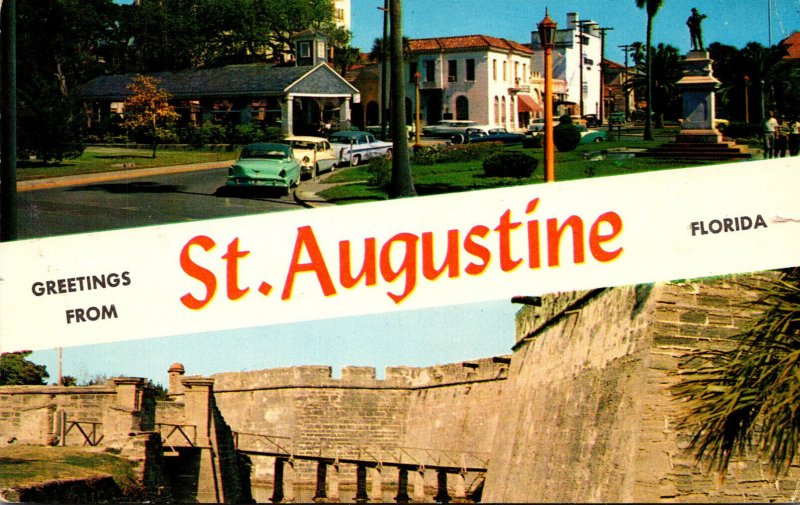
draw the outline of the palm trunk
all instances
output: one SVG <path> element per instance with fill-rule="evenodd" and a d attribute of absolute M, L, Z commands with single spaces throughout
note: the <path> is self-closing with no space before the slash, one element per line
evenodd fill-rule
<path fill-rule="evenodd" d="M 646 44 L 646 94 L 645 98 L 647 102 L 643 140 L 652 140 L 653 136 L 651 112 L 652 112 L 652 70 L 651 66 L 652 26 L 653 17 L 648 13 L 647 23 Z"/>
<path fill-rule="evenodd" d="M 398 198 L 416 196 L 410 166 L 407 132 L 405 124 L 405 88 L 402 29 L 402 11 L 401 0 L 390 0 L 391 32 L 391 129 L 391 134 L 393 145 L 392 168 L 392 175 L 389 198 Z"/>

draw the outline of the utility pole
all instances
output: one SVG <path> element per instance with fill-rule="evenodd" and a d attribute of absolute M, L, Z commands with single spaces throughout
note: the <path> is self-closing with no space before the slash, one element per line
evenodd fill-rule
<path fill-rule="evenodd" d="M 624 75 L 623 90 L 625 102 L 625 108 L 624 112 L 626 121 L 628 120 L 628 116 L 630 108 L 630 90 L 626 89 L 628 85 L 629 73 L 628 75 L 629 63 L 629 53 L 633 46 L 629 44 L 625 44 L 623 45 L 619 45 L 618 48 L 623 49 L 625 56 L 625 66 Z"/>
<path fill-rule="evenodd" d="M 393 144 L 392 169 L 391 184 L 389 194 L 389 198 L 398 198 L 416 196 L 410 166 L 407 131 L 405 125 L 405 89 L 402 24 L 402 7 L 401 0 L 389 0 L 390 9 L 391 37 L 391 94 L 390 98 L 391 108 L 391 136 Z"/>
<path fill-rule="evenodd" d="M 389 92 L 389 83 L 387 73 L 387 68 L 389 56 L 388 46 L 389 44 L 388 38 L 389 24 L 389 0 L 384 0 L 384 8 L 378 7 L 378 9 L 383 11 L 383 35 L 381 47 L 381 109 L 380 113 L 381 127 L 381 139 L 385 141 L 387 133 L 388 109 L 387 104 Z"/>
<path fill-rule="evenodd" d="M 1 30 L 3 64 L 0 76 L 2 91 L 2 107 L 0 111 L 2 115 L 2 139 L 0 143 L 0 241 L 12 241 L 17 239 L 17 194 L 16 190 L 17 180 L 16 168 L 17 146 L 16 118 L 17 114 L 16 75 L 16 0 L 4 0 L 0 9 L 0 32 Z"/>
<path fill-rule="evenodd" d="M 605 103 L 604 90 L 605 89 L 604 82 L 606 74 L 605 69 L 606 69 L 605 58 L 605 36 L 607 31 L 613 30 L 613 27 L 602 27 L 597 30 L 601 33 L 601 48 L 600 71 L 600 100 L 599 125 L 602 127 L 604 120 Z"/>

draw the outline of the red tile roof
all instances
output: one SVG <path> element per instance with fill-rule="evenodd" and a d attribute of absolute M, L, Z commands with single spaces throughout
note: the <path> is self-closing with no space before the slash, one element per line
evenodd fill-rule
<path fill-rule="evenodd" d="M 531 48 L 523 44 L 505 39 L 484 35 L 468 35 L 464 36 L 442 37 L 419 39 L 412 39 L 408 42 L 411 52 L 424 52 L 446 50 L 455 50 L 485 48 L 496 49 L 504 51 L 515 51 L 530 54 L 534 53 Z"/>
<path fill-rule="evenodd" d="M 788 50 L 788 55 L 784 57 L 787 59 L 800 59 L 800 31 L 794 33 L 782 41 L 781 40 L 781 44 L 787 46 Z"/>

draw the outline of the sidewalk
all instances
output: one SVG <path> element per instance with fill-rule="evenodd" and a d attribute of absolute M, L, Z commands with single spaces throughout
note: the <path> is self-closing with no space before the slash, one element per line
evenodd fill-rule
<path fill-rule="evenodd" d="M 317 180 L 310 179 L 300 182 L 294 193 L 294 198 L 297 203 L 309 208 L 314 208 L 330 206 L 334 206 L 335 204 L 328 202 L 317 194 L 324 190 L 337 185 L 336 183 L 328 183 L 324 182 L 335 172 L 328 172 L 316 178 Z"/>

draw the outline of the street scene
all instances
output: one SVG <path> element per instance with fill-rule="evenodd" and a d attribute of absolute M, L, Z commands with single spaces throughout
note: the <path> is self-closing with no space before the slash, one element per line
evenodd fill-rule
<path fill-rule="evenodd" d="M 0 243 L 152 226 L 346 206 L 459 193 L 480 199 L 483 190 L 607 178 L 682 169 L 772 163 L 800 167 L 800 4 L 793 0 L 728 5 L 680 0 L 535 3 L 506 0 L 490 7 L 470 0 L 447 5 L 431 0 L 55 0 L 43 6 L 32 0 L 4 0 L 0 33 L 4 71 L 1 77 Z M 735 275 L 573 291 L 394 313 L 318 320 L 312 308 L 306 322 L 182 335 L 132 342 L 111 334 L 108 343 L 50 349 L 36 345 L 2 354 L 0 381 L 0 502 L 508 502 L 796 502 L 800 497 L 798 398 L 798 268 Z M 536 199 L 530 199 L 526 226 L 503 213 L 496 228 L 465 227 L 464 255 L 490 251 L 472 238 L 497 232 L 502 269 L 515 269 L 506 241 L 514 228 L 537 231 Z M 112 287 L 131 280 L 122 273 L 43 281 L 37 297 Z M 623 249 L 602 249 L 623 227 L 608 211 L 587 227 L 588 253 L 610 263 Z M 743 218 L 769 228 L 761 215 L 739 217 L 693 222 L 701 232 L 739 231 Z M 369 282 L 368 264 L 394 280 L 389 242 L 349 283 Z M 298 272 L 321 274 L 309 240 L 291 259 Z M 453 271 L 448 233 L 446 261 L 420 267 L 428 279 Z M 234 280 L 240 251 L 237 240 L 219 253 Z M 548 239 L 568 229 L 542 220 Z M 248 292 L 234 283 L 226 285 L 229 301 Z M 584 263 L 582 246 L 573 237 L 574 264 Z M 420 232 L 422 256 L 434 249 Z M 558 266 L 558 241 L 547 258 Z M 478 263 L 462 265 L 465 278 Z"/>

